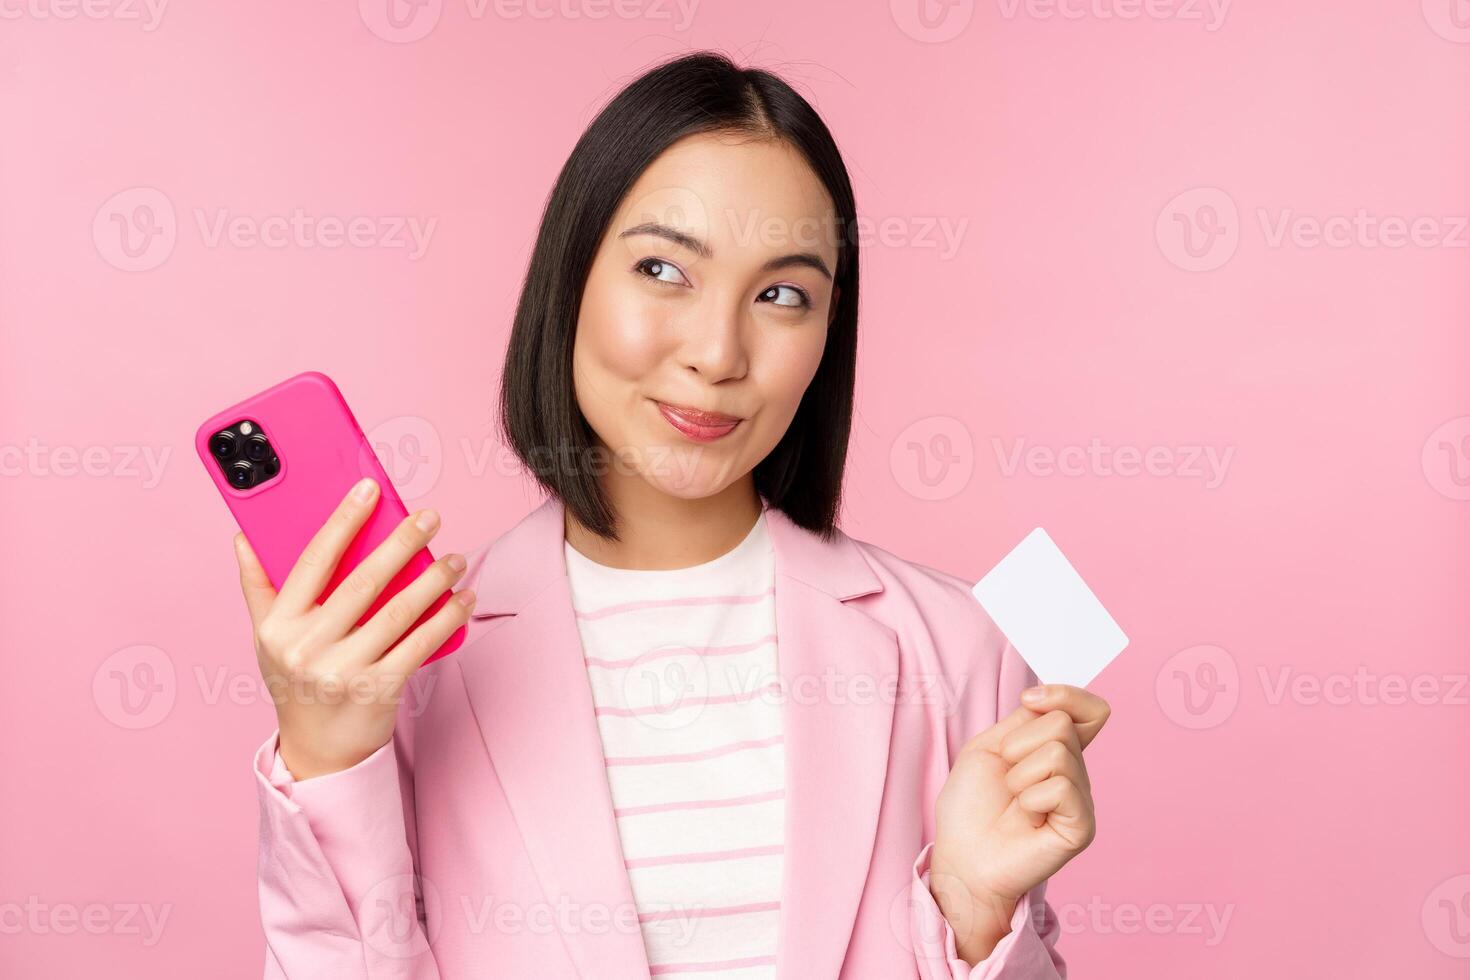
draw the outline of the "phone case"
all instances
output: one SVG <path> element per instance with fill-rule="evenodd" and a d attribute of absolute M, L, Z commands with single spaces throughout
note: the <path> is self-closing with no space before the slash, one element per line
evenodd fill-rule
<path fill-rule="evenodd" d="M 307 372 L 294 376 L 206 420 L 196 432 L 196 451 L 260 560 L 273 585 L 279 588 L 307 543 L 350 490 L 363 477 L 373 477 L 382 488 L 376 509 L 342 557 L 319 603 L 407 516 L 406 508 L 336 385 L 324 373 Z M 277 475 L 245 491 L 238 490 L 229 483 L 210 452 L 209 439 L 215 432 L 247 419 L 257 424 L 275 449 L 281 463 Z M 433 557 L 427 547 L 416 554 L 390 582 L 359 623 L 365 621 L 432 563 Z M 425 663 L 437 661 L 460 647 L 467 632 L 462 625 Z M 452 596 L 446 590 L 413 626 L 430 617 Z"/>

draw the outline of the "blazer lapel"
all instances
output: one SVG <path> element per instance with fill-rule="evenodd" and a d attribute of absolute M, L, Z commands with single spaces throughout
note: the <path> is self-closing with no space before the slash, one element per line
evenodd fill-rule
<path fill-rule="evenodd" d="M 576 968 L 582 976 L 650 977 L 642 937 L 632 911 L 634 901 L 625 868 L 604 765 L 602 747 L 564 566 L 562 508 L 552 497 L 489 547 L 477 581 L 476 619 L 508 615 L 512 617 L 457 653 L 472 710 L 547 900 L 601 916 L 601 922 L 561 933 Z"/>
<path fill-rule="evenodd" d="M 829 541 L 796 525 L 779 510 L 765 508 L 775 559 L 778 662 L 785 692 L 786 822 L 777 974 L 782 977 L 836 977 L 840 971 L 871 860 L 887 765 L 894 699 L 883 694 L 898 677 L 898 642 L 892 631 L 845 602 L 883 589 L 854 543 L 840 531 Z M 620 922 L 634 902 L 624 864 L 564 562 L 564 505 L 552 496 L 487 548 L 476 579 L 476 620 L 510 616 L 456 654 L 475 717 L 548 900 L 566 896 L 590 908 L 606 909 Z M 638 929 L 572 931 L 562 936 L 579 972 L 586 976 L 649 977 L 649 969 Z"/>
<path fill-rule="evenodd" d="M 894 703 L 884 689 L 897 681 L 898 651 L 894 632 L 844 601 L 881 591 L 882 585 L 849 537 L 840 532 L 829 542 L 793 523 L 781 511 L 766 509 L 776 562 L 775 594 L 779 667 L 786 696 L 783 712 L 786 775 L 786 833 L 777 976 L 795 978 L 839 976 L 871 860 L 886 773 Z"/>

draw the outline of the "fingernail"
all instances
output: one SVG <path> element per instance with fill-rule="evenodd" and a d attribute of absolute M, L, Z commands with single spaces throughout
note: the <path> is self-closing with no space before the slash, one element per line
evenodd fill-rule
<path fill-rule="evenodd" d="M 424 532 L 429 532 L 433 530 L 438 526 L 439 518 L 436 512 L 432 509 L 425 509 L 419 513 L 415 519 L 415 524 L 417 528 Z"/>
<path fill-rule="evenodd" d="M 1042 684 L 1025 689 L 1021 695 L 1021 701 L 1028 703 L 1038 703 L 1044 700 L 1046 693 L 1046 688 Z"/>
<path fill-rule="evenodd" d="M 451 554 L 444 557 L 443 561 L 446 566 L 456 573 L 462 572 L 466 566 L 466 560 L 462 555 L 456 554 Z"/>
<path fill-rule="evenodd" d="M 366 503 L 371 500 L 376 490 L 376 482 L 371 478 L 364 478 L 355 485 L 352 492 L 353 497 L 358 501 Z"/>
<path fill-rule="evenodd" d="M 456 601 L 468 608 L 472 607 L 475 603 L 476 599 L 475 593 L 471 590 L 466 589 L 455 594 Z"/>

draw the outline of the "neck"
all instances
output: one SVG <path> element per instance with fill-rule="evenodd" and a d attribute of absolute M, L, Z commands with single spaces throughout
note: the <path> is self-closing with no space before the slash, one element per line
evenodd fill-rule
<path fill-rule="evenodd" d="M 635 474 L 626 479 L 603 480 L 603 486 L 618 523 L 619 541 L 606 540 L 585 529 L 568 511 L 565 515 L 565 537 L 574 549 L 595 562 L 615 568 L 646 570 L 666 570 L 690 567 L 710 561 L 733 549 L 749 534 L 761 512 L 761 504 L 750 474 L 714 495 L 691 499 L 676 497 L 659 490 Z"/>

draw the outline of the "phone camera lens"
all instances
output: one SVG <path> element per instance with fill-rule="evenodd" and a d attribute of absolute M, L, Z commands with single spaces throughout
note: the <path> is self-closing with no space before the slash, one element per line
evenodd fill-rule
<path fill-rule="evenodd" d="M 264 435 L 258 433 L 247 438 L 244 444 L 244 454 L 247 459 L 253 462 L 261 462 L 272 456 L 270 443 Z"/>
<path fill-rule="evenodd" d="M 235 434 L 231 431 L 224 430 L 214 434 L 209 442 L 211 451 L 217 458 L 224 459 L 228 458 L 236 453 L 237 441 Z"/>
<path fill-rule="evenodd" d="M 227 471 L 229 482 L 237 489 L 247 489 L 254 484 L 255 476 L 255 466 L 247 460 L 240 460 L 231 465 Z"/>
<path fill-rule="evenodd" d="M 279 471 L 280 467 L 278 457 L 272 456 L 261 465 L 261 471 L 266 479 L 274 477 Z"/>

